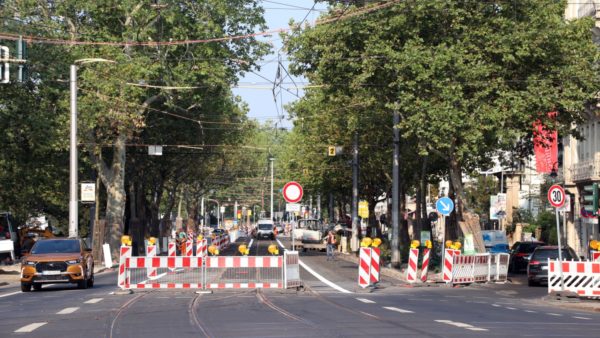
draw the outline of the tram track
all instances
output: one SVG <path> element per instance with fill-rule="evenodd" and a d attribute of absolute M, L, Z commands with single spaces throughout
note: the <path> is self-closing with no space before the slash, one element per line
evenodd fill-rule
<path fill-rule="evenodd" d="M 119 318 L 123 312 L 141 299 L 147 296 L 153 292 L 146 292 L 148 293 L 143 293 L 138 295 L 127 301 L 127 302 L 120 306 L 111 322 L 110 329 L 108 337 L 113 338 L 113 336 L 116 324 Z"/>

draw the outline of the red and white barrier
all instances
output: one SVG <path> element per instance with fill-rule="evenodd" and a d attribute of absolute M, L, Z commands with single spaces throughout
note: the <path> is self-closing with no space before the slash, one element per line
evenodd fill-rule
<path fill-rule="evenodd" d="M 448 283 L 452 282 L 453 260 L 453 256 L 458 255 L 460 255 L 460 250 L 449 249 L 445 249 L 444 259 L 444 263 L 442 275 L 442 280 L 447 283 Z"/>
<path fill-rule="evenodd" d="M 169 242 L 168 245 L 168 257 L 176 257 L 176 243 L 174 242 Z M 170 268 L 168 269 L 172 272 L 176 269 L 172 268 Z"/>
<path fill-rule="evenodd" d="M 598 262 L 600 262 L 600 251 L 593 251 L 592 249 L 591 254 L 591 261 Z"/>
<path fill-rule="evenodd" d="M 283 272 L 284 264 L 282 256 L 231 256 L 223 257 L 211 256 L 206 258 L 205 264 L 206 274 L 206 288 L 217 289 L 225 289 L 232 288 L 236 289 L 245 288 L 283 288 Z"/>
<path fill-rule="evenodd" d="M 193 255 L 193 240 L 189 240 L 188 238 L 185 243 L 185 251 L 184 255 L 188 257 L 194 256 Z"/>
<path fill-rule="evenodd" d="M 359 258 L 360 260 L 359 265 L 359 269 L 358 284 L 363 288 L 376 283 L 380 281 L 380 255 L 381 253 L 379 248 L 371 247 L 360 247 Z"/>
<path fill-rule="evenodd" d="M 129 284 L 129 280 L 127 277 L 127 272 L 125 266 L 125 260 L 131 257 L 132 251 L 132 247 L 130 246 L 123 246 L 123 244 L 120 248 L 119 269 L 118 282 L 118 286 L 122 288 L 126 288 L 124 287 Z"/>
<path fill-rule="evenodd" d="M 560 266 L 562 267 L 562 273 L 564 281 L 564 290 L 575 293 L 581 297 L 600 297 L 600 262 L 593 262 L 563 261 L 561 265 L 558 260 L 549 260 L 548 273 L 548 292 L 561 291 Z"/>
<path fill-rule="evenodd" d="M 157 249 L 155 245 L 148 245 L 146 248 L 146 257 L 155 257 L 157 252 Z M 147 276 L 149 279 L 153 279 L 157 277 L 157 268 L 153 267 L 151 267 L 147 269 Z"/>
<path fill-rule="evenodd" d="M 423 253 L 423 257 L 421 269 L 421 281 L 426 283 L 427 279 L 428 269 L 430 258 L 430 251 L 432 251 L 428 248 L 425 248 Z"/>
<path fill-rule="evenodd" d="M 196 244 L 196 256 L 201 256 L 199 257 L 206 256 L 207 256 L 207 240 L 203 238 L 204 239 L 197 239 Z"/>
<path fill-rule="evenodd" d="M 202 272 L 203 262 L 203 257 L 187 257 L 179 256 L 175 257 L 161 256 L 159 257 L 134 257 L 126 258 L 123 265 L 126 271 L 131 271 L 132 278 L 132 282 L 128 281 L 123 287 L 129 289 L 165 289 L 188 288 L 202 288 L 203 284 L 202 282 L 203 276 Z M 151 269 L 149 268 L 162 269 L 167 268 L 171 269 L 180 268 L 194 269 L 196 274 L 190 273 L 189 279 L 183 273 L 179 279 L 179 274 L 174 275 L 165 273 L 158 275 L 158 279 L 149 282 L 148 280 L 141 281 L 141 278 L 133 278 L 137 275 L 135 272 L 141 269 Z"/>
<path fill-rule="evenodd" d="M 418 259 L 419 253 L 419 249 L 415 249 L 411 248 L 409 254 L 409 258 L 407 270 L 407 281 L 410 283 L 415 283 L 417 280 Z"/>

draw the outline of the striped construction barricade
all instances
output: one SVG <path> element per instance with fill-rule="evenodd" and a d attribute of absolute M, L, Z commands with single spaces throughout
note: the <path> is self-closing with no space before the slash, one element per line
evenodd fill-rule
<path fill-rule="evenodd" d="M 490 268 L 489 266 L 490 274 L 490 281 L 501 283 L 506 282 L 508 278 L 508 271 L 509 259 L 510 255 L 505 253 L 496 254 L 490 255 Z"/>
<path fill-rule="evenodd" d="M 132 257 L 124 259 L 124 267 L 129 276 L 128 280 L 123 287 L 129 289 L 157 289 L 202 288 L 204 276 L 203 265 L 203 257 L 183 257 L 179 256 L 175 257 L 162 256 L 158 257 Z M 157 275 L 154 279 L 147 278 L 146 269 L 157 269 Z M 168 270 L 178 268 L 185 268 L 185 272 L 180 274 L 169 274 Z"/>
<path fill-rule="evenodd" d="M 419 249 L 413 248 L 411 248 L 409 252 L 409 257 L 407 269 L 407 281 L 410 283 L 415 283 L 417 280 L 418 259 L 419 253 Z"/>
<path fill-rule="evenodd" d="M 591 261 L 600 262 L 600 251 L 595 251 L 593 250 L 590 252 L 591 256 Z"/>
<path fill-rule="evenodd" d="M 421 269 L 421 280 L 422 282 L 426 282 L 427 280 L 428 268 L 430 260 L 430 254 L 431 250 L 428 248 L 424 248 Z"/>
<path fill-rule="evenodd" d="M 460 250 L 450 249 L 445 249 L 444 252 L 444 262 L 442 274 L 442 280 L 447 283 L 451 283 L 452 282 L 453 272 L 453 257 L 461 254 Z"/>
<path fill-rule="evenodd" d="M 155 257 L 157 254 L 157 247 L 154 245 L 148 245 L 146 248 L 146 257 Z M 153 279 L 157 277 L 157 269 L 154 267 L 151 267 L 147 268 L 147 276 L 149 279 Z"/>
<path fill-rule="evenodd" d="M 490 254 L 477 254 L 473 256 L 473 282 L 486 282 L 490 280 Z"/>
<path fill-rule="evenodd" d="M 283 288 L 283 256 L 227 256 L 223 257 L 215 256 L 206 257 L 205 271 L 206 283 L 206 288 L 212 289 L 235 288 Z"/>
<path fill-rule="evenodd" d="M 380 255 L 381 253 L 380 248 L 374 247 L 361 247 L 359 253 L 359 266 L 358 283 L 360 287 L 365 288 L 376 283 L 380 281 Z"/>
<path fill-rule="evenodd" d="M 119 271 L 117 285 L 124 290 L 129 283 L 128 272 L 125 266 L 125 260 L 131 256 L 132 252 L 132 247 L 123 245 L 120 248 L 119 267 Z"/>
<path fill-rule="evenodd" d="M 563 261 L 561 265 L 559 260 L 548 260 L 548 293 L 562 291 L 560 275 L 560 268 L 562 265 L 562 273 L 564 281 L 564 290 L 572 292 L 581 297 L 585 297 L 596 298 L 600 297 L 600 262 L 588 261 L 584 262 L 574 261 Z"/>

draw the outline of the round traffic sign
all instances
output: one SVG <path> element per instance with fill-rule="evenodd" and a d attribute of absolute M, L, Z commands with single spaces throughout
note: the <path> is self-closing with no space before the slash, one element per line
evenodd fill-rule
<path fill-rule="evenodd" d="M 565 192 L 563 188 L 559 185 L 553 185 L 549 188 L 548 193 L 548 199 L 551 205 L 556 208 L 559 208 L 563 206 L 565 202 Z"/>
<path fill-rule="evenodd" d="M 293 181 L 286 183 L 283 188 L 283 196 L 287 203 L 296 203 L 300 201 L 301 201 L 303 194 L 303 190 L 302 186 L 298 183 Z"/>

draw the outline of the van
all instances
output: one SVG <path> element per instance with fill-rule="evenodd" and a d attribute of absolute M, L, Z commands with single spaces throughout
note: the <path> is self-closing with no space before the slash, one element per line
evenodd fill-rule
<path fill-rule="evenodd" d="M 274 231 L 274 222 L 271 220 L 259 220 L 256 227 L 256 235 L 257 239 L 269 239 L 273 240 L 275 238 Z"/>

